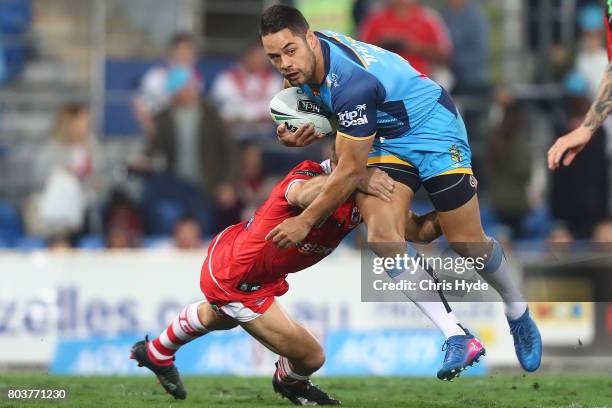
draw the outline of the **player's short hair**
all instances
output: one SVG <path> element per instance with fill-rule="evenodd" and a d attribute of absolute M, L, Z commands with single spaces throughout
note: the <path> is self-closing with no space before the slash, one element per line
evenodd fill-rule
<path fill-rule="evenodd" d="M 276 33 L 284 29 L 288 29 L 295 35 L 305 38 L 309 25 L 302 13 L 297 9 L 289 6 L 281 5 L 273 5 L 265 10 L 261 17 L 260 24 L 260 36 L 263 36 Z"/>

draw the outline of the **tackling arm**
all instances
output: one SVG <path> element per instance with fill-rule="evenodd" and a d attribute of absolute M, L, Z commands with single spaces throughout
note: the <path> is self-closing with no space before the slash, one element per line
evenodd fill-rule
<path fill-rule="evenodd" d="M 442 234 L 436 212 L 432 211 L 421 216 L 409 210 L 409 215 L 406 221 L 405 232 L 405 237 L 406 241 L 419 243 L 428 243 L 438 238 Z M 330 175 L 320 175 L 309 180 L 300 180 L 293 183 L 288 187 L 286 194 L 287 201 L 292 205 L 305 209 L 318 197 L 326 183 Z M 369 167 L 359 183 L 357 189 L 360 193 L 381 197 L 382 192 L 391 196 L 393 188 L 393 180 L 382 170 Z"/>
<path fill-rule="evenodd" d="M 295 182 L 290 185 L 286 193 L 286 197 L 289 204 L 303 209 L 309 206 L 320 193 L 327 180 L 328 175 L 320 175 L 308 180 Z"/>
<path fill-rule="evenodd" d="M 325 183 L 321 192 L 304 212 L 299 216 L 305 223 L 311 227 L 324 218 L 348 198 L 351 193 L 356 189 L 366 170 L 368 153 L 372 145 L 373 136 L 363 140 L 352 140 L 343 136 L 339 132 L 336 141 L 336 150 L 338 158 L 338 162 L 337 166 Z"/>
<path fill-rule="evenodd" d="M 321 192 L 330 175 L 320 175 L 308 180 L 297 180 L 287 187 L 286 197 L 290 205 L 304 208 L 308 207 L 317 197 Z M 388 174 L 381 170 L 376 168 L 368 168 L 361 178 L 357 186 L 357 190 L 365 194 L 375 196 L 385 201 L 389 201 L 394 188 L 394 181 Z"/>
<path fill-rule="evenodd" d="M 279 247 L 286 248 L 299 242 L 306 237 L 315 224 L 329 215 L 342 203 L 343 203 L 356 188 L 366 168 L 368 153 L 372 144 L 373 136 L 365 139 L 354 141 L 341 136 L 336 139 L 336 148 L 338 159 L 338 165 L 323 185 L 321 192 L 305 210 L 298 216 L 287 219 L 270 231 L 265 239 L 271 240 Z"/>

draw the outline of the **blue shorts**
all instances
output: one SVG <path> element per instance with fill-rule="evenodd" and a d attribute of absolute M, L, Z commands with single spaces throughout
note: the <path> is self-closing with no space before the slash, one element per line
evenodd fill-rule
<path fill-rule="evenodd" d="M 422 182 L 439 175 L 457 173 L 472 174 L 471 165 L 471 152 L 467 138 L 467 132 L 463 121 L 449 95 L 443 90 L 437 104 L 423 121 L 419 125 L 400 136 L 392 138 L 375 138 L 368 160 L 368 164 L 385 169 L 385 165 L 392 165 L 397 169 L 398 165 L 405 166 L 407 170 L 418 174 Z"/>

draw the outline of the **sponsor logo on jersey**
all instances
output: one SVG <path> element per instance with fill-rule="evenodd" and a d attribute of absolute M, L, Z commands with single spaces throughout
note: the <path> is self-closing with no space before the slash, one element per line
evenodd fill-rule
<path fill-rule="evenodd" d="M 338 75 L 332 72 L 327 80 L 328 87 L 333 88 L 337 87 L 339 86 Z"/>
<path fill-rule="evenodd" d="M 244 282 L 240 282 L 237 288 L 239 290 L 243 292 L 253 292 L 259 290 L 260 290 L 262 285 L 259 283 Z"/>
<path fill-rule="evenodd" d="M 474 175 L 470 175 L 469 181 L 470 185 L 472 188 L 476 188 L 478 184 L 477 180 Z"/>
<path fill-rule="evenodd" d="M 300 253 L 309 254 L 322 254 L 326 256 L 330 254 L 335 248 L 330 248 L 319 244 L 313 243 L 300 243 L 302 244 L 296 248 Z"/>
<path fill-rule="evenodd" d="M 451 155 L 451 160 L 456 163 L 459 163 L 463 161 L 462 152 L 457 146 L 453 144 L 449 150 L 449 151 Z"/>
<path fill-rule="evenodd" d="M 355 109 L 351 111 L 346 110 L 346 111 L 338 113 L 338 119 L 339 125 L 345 128 L 367 124 L 368 124 L 368 120 L 365 114 L 366 108 L 366 104 L 360 104 L 355 106 Z"/>
<path fill-rule="evenodd" d="M 297 170 L 293 173 L 295 174 L 306 175 L 311 177 L 315 177 L 321 174 L 312 170 Z"/>
<path fill-rule="evenodd" d="M 317 104 L 312 101 L 303 99 L 298 99 L 297 111 L 302 112 L 309 113 L 321 116 L 326 116 L 324 110 Z"/>

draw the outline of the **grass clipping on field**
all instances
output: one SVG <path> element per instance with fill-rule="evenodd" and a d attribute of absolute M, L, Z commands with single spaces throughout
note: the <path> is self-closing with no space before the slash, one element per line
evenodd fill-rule
<path fill-rule="evenodd" d="M 483 377 L 459 378 L 450 383 L 431 378 L 392 377 L 316 378 L 312 380 L 334 397 L 340 399 L 345 407 L 476 408 L 483 407 L 514 408 L 530 407 L 579 408 L 612 408 L 612 377 L 604 375 L 494 375 Z M 139 377 L 91 377 L 55 376 L 44 374 L 1 374 L 0 379 L 0 407 L 135 407 L 199 407 L 258 407 L 291 406 L 290 402 L 282 399 L 273 392 L 270 378 L 253 377 L 186 377 L 187 401 L 176 401 L 166 394 L 153 376 Z M 65 401 L 31 401 L 7 400 L 8 389 L 66 389 L 68 397 Z"/>

